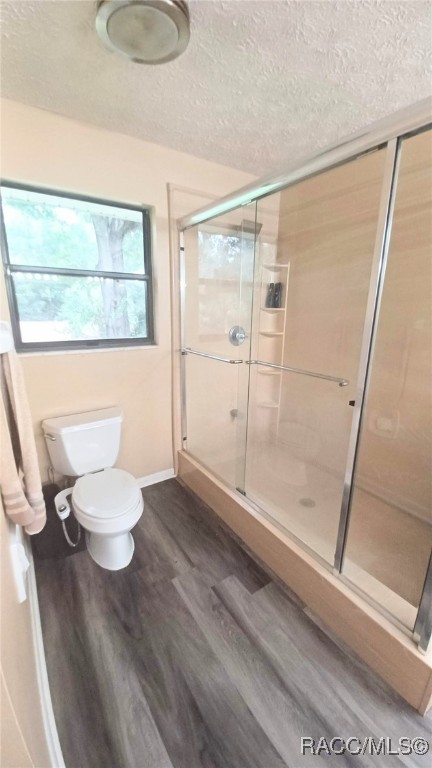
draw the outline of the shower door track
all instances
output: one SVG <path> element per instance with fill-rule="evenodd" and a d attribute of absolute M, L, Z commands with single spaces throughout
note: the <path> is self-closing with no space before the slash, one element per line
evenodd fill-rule
<path fill-rule="evenodd" d="M 356 133 L 347 140 L 333 145 L 290 167 L 281 175 L 261 178 L 256 182 L 245 186 L 237 191 L 190 214 L 180 218 L 177 222 L 178 229 L 182 231 L 232 210 L 268 196 L 313 176 L 385 146 L 392 140 L 412 135 L 432 127 L 432 98 L 428 97 L 390 116 L 376 122 L 367 128 Z"/>

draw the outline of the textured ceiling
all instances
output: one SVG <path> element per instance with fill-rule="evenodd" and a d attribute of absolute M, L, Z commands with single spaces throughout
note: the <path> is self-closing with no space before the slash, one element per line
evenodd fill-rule
<path fill-rule="evenodd" d="M 431 94 L 431 38 L 432 6 L 428 0 L 228 0 L 191 0 L 192 35 L 188 51 L 174 62 L 154 67 L 134 64 L 105 49 L 94 32 L 95 3 L 88 0 L 17 0 L 2 3 L 2 94 L 12 99 L 167 146 L 260 175 L 282 169 L 300 155 L 308 154 L 399 108 Z"/>

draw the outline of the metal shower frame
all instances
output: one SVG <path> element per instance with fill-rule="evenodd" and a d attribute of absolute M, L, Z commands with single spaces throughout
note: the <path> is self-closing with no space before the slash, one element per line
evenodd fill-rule
<path fill-rule="evenodd" d="M 186 379 L 184 359 L 186 354 L 197 353 L 185 347 L 184 328 L 185 290 L 184 231 L 207 221 L 281 191 L 302 181 L 379 149 L 385 149 L 386 153 L 376 234 L 359 365 L 359 371 L 347 457 L 342 500 L 333 571 L 341 578 L 349 523 L 352 492 L 361 430 L 364 406 L 367 396 L 385 276 L 400 162 L 400 152 L 402 140 L 432 127 L 432 99 L 428 98 L 372 125 L 368 128 L 356 133 L 350 138 L 292 166 L 284 173 L 275 177 L 265 177 L 178 220 L 180 247 L 180 300 L 181 368 L 182 436 L 184 445 L 186 437 Z M 420 651 L 425 653 L 432 635 L 432 552 L 412 635 Z M 387 613 L 383 607 L 374 603 L 379 610 L 397 624 L 397 618 Z M 241 361 L 226 359 L 222 362 L 236 363 Z M 372 599 L 362 592 L 363 596 L 372 603 Z"/>

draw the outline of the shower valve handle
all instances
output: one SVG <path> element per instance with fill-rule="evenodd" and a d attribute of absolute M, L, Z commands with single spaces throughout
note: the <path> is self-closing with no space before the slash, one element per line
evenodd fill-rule
<path fill-rule="evenodd" d="M 247 335 L 243 327 L 238 325 L 234 325 L 229 331 L 228 336 L 230 343 L 235 346 L 239 346 L 244 342 L 247 337 Z"/>

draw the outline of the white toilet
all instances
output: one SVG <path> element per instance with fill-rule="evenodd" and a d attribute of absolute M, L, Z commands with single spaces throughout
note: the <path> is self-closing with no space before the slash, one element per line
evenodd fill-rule
<path fill-rule="evenodd" d="M 72 492 L 72 507 L 77 520 L 85 531 L 88 551 L 98 565 L 109 570 L 116 570 L 126 567 L 131 561 L 134 551 L 134 542 L 131 531 L 141 517 L 144 505 L 141 490 L 135 478 L 124 470 L 113 468 L 119 453 L 122 417 L 121 409 L 115 407 L 66 416 L 47 419 L 42 422 L 42 427 L 52 465 L 55 471 L 67 477 L 79 477 L 75 485 L 60 492 L 55 499 L 56 510 L 63 521 L 71 513 L 67 498 Z"/>

